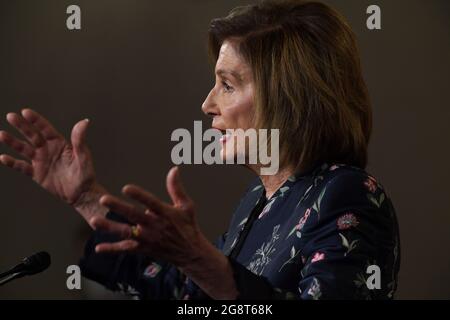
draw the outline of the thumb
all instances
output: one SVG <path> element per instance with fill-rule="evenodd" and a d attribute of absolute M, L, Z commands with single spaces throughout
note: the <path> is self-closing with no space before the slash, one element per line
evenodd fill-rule
<path fill-rule="evenodd" d="M 191 204 L 191 200 L 186 193 L 181 181 L 181 178 L 179 172 L 179 168 L 175 165 L 169 172 L 167 176 L 167 189 L 170 196 L 175 206 L 180 207 L 185 207 Z"/>
<path fill-rule="evenodd" d="M 75 152 L 78 153 L 82 151 L 82 150 L 86 145 L 86 141 L 87 129 L 89 124 L 89 120 L 88 119 L 84 119 L 75 124 L 72 130 L 71 135 L 71 142 Z"/>

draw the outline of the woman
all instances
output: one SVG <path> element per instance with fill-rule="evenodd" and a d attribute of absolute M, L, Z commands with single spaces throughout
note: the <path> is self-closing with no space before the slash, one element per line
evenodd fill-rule
<path fill-rule="evenodd" d="M 391 299 L 396 289 L 399 266 L 399 243 L 397 222 L 392 204 L 380 184 L 364 171 L 371 128 L 371 111 L 368 94 L 362 75 L 355 38 L 345 20 L 335 11 L 323 4 L 300 1 L 267 1 L 259 4 L 236 8 L 228 17 L 212 21 L 209 33 L 209 50 L 215 65 L 216 82 L 202 106 L 203 111 L 213 118 L 212 126 L 218 130 L 260 128 L 279 129 L 280 167 L 275 175 L 258 177 L 249 187 L 233 215 L 228 231 L 212 246 L 200 231 L 195 218 L 195 206 L 182 186 L 177 167 L 171 169 L 167 177 L 167 189 L 173 203 L 165 203 L 139 186 L 127 185 L 122 190 L 125 195 L 141 203 L 140 207 L 110 195 L 96 180 L 91 157 L 85 141 L 88 120 L 81 121 L 74 126 L 69 144 L 44 117 L 29 109 L 7 115 L 8 122 L 22 133 L 28 141 L 21 140 L 3 131 L 0 140 L 29 160 L 19 160 L 7 155 L 0 156 L 3 164 L 31 176 L 41 186 L 74 207 L 95 231 L 87 246 L 81 265 L 84 275 L 114 290 L 124 290 L 141 298 L 180 299 Z M 236 150 L 234 137 L 223 135 L 222 158 L 237 157 L 246 150 Z M 248 168 L 259 175 L 261 164 L 248 164 Z"/>

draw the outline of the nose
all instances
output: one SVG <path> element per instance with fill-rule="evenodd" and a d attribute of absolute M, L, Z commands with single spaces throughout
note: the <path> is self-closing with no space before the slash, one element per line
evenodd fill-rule
<path fill-rule="evenodd" d="M 202 110 L 205 114 L 210 116 L 214 116 L 219 114 L 219 110 L 215 101 L 214 100 L 214 87 L 209 93 L 202 105 Z"/>

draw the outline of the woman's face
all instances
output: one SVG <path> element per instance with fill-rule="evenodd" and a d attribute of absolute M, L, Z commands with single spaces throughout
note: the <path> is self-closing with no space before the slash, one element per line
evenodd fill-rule
<path fill-rule="evenodd" d="M 230 159 L 235 159 L 239 153 L 245 152 L 245 150 L 236 150 L 236 139 L 232 136 L 226 134 L 225 129 L 241 129 L 245 130 L 254 127 L 254 86 L 253 79 L 250 67 L 240 55 L 238 51 L 237 42 L 232 40 L 225 40 L 221 47 L 215 70 L 216 83 L 205 100 L 202 106 L 203 113 L 213 116 L 212 127 L 220 130 L 223 134 L 221 141 L 222 145 L 221 156 L 223 160 Z"/>

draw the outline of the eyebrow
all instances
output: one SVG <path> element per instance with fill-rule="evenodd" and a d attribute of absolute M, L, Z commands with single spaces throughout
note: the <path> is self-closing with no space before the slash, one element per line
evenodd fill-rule
<path fill-rule="evenodd" d="M 242 80 L 242 76 L 238 73 L 232 70 L 218 69 L 216 72 L 216 74 L 221 76 L 226 75 L 230 75 L 234 77 L 237 80 L 241 82 Z"/>

